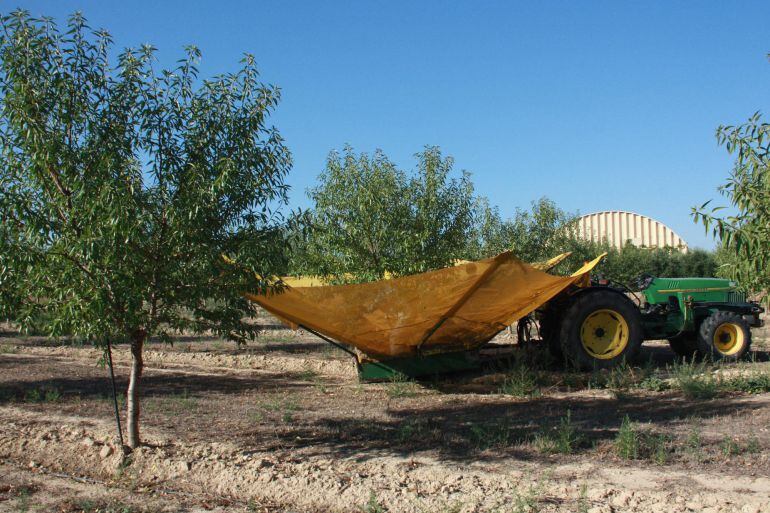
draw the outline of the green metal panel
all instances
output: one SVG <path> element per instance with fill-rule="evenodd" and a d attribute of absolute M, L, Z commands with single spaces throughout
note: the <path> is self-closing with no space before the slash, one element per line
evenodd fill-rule
<path fill-rule="evenodd" d="M 732 311 L 743 315 L 751 312 L 752 305 L 746 302 L 745 294 L 737 289 L 735 282 L 726 279 L 712 278 L 654 278 L 643 292 L 647 302 L 652 305 L 666 304 L 674 301 L 679 308 L 668 309 L 664 318 L 653 310 L 648 313 L 642 313 L 642 320 L 645 339 L 667 338 L 674 335 L 694 332 L 702 320 L 717 311 L 723 310 Z"/>
<path fill-rule="evenodd" d="M 735 283 L 727 279 L 713 278 L 655 278 L 643 292 L 646 299 L 650 304 L 657 304 L 669 302 L 669 297 L 674 296 L 681 301 L 685 298 L 690 298 L 696 302 L 728 302 L 732 292 L 736 290 Z"/>
<path fill-rule="evenodd" d="M 359 367 L 359 380 L 364 381 L 377 381 L 390 380 L 397 376 L 402 375 L 412 378 L 456 371 L 475 369 L 481 366 L 478 350 L 459 352 L 443 353 L 405 358 L 397 358 L 380 361 L 363 361 Z"/>

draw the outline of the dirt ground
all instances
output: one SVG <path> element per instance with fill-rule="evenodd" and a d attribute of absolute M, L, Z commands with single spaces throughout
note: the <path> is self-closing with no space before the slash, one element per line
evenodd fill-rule
<path fill-rule="evenodd" d="M 313 337 L 274 329 L 265 330 L 262 341 L 245 348 L 205 337 L 178 337 L 172 346 L 151 342 L 146 351 L 143 410 L 144 446 L 124 460 L 116 449 L 116 428 L 106 368 L 99 366 L 100 351 L 65 340 L 23 337 L 7 327 L 0 335 L 0 511 L 113 512 L 175 511 L 392 512 L 755 512 L 770 511 L 770 394 L 763 389 L 725 390 L 701 398 L 689 397 L 672 383 L 676 375 L 673 355 L 662 342 L 645 344 L 643 367 L 598 377 L 547 367 L 533 374 L 536 384 L 521 394 L 505 386 L 511 369 L 493 368 L 420 382 L 358 383 L 351 357 Z M 755 334 L 753 361 L 708 370 L 711 376 L 770 375 L 770 343 L 766 329 Z M 114 351 L 119 390 L 125 390 L 129 355 L 124 346 Z"/>

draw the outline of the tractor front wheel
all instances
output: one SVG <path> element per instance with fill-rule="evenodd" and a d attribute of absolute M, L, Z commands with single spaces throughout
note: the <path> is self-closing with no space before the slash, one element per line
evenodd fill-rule
<path fill-rule="evenodd" d="M 717 311 L 703 321 L 698 332 L 697 342 L 699 350 L 705 355 L 710 356 L 715 360 L 738 361 L 748 353 L 751 343 L 751 332 L 748 323 L 738 314 L 726 311 Z"/>
<path fill-rule="evenodd" d="M 624 361 L 631 361 L 636 358 L 640 350 L 643 339 L 641 316 L 635 304 L 623 294 L 609 289 L 594 289 L 579 295 L 564 313 L 561 328 L 561 338 L 562 349 L 566 359 L 577 368 L 587 370 L 610 368 Z"/>

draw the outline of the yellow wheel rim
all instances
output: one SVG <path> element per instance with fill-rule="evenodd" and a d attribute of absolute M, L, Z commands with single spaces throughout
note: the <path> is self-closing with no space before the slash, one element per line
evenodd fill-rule
<path fill-rule="evenodd" d="M 590 356 L 599 359 L 611 359 L 621 354 L 628 344 L 629 338 L 629 327 L 623 316 L 614 310 L 602 309 L 591 313 L 582 323 L 580 334 L 583 347 Z"/>
<path fill-rule="evenodd" d="M 716 350 L 725 355 L 731 355 L 740 351 L 744 344 L 745 337 L 742 329 L 739 325 L 732 323 L 725 323 L 718 326 L 715 331 L 713 337 L 713 345 Z"/>

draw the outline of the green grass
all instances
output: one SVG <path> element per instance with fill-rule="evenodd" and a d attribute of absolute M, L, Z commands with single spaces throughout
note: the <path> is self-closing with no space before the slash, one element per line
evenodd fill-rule
<path fill-rule="evenodd" d="M 318 373 L 315 371 L 308 369 L 309 370 L 304 370 L 299 373 L 298 378 L 303 381 L 316 381 L 319 377 Z"/>
<path fill-rule="evenodd" d="M 406 443 L 415 440 L 424 440 L 429 430 L 428 424 L 427 420 L 420 418 L 416 419 L 409 419 L 399 424 L 395 431 L 395 438 L 398 443 Z"/>
<path fill-rule="evenodd" d="M 623 394 L 637 382 L 637 373 L 635 369 L 627 364 L 628 363 L 624 360 L 619 364 L 608 371 L 606 379 L 606 386 L 615 396 L 619 396 Z"/>
<path fill-rule="evenodd" d="M 132 507 L 121 502 L 109 502 L 107 503 L 101 500 L 81 499 L 75 503 L 75 507 L 82 513 L 134 513 L 138 511 Z"/>
<path fill-rule="evenodd" d="M 523 493 L 516 491 L 511 505 L 511 509 L 507 510 L 513 513 L 538 513 L 540 510 L 539 498 L 541 494 L 540 490 L 535 487 L 531 487 Z"/>
<path fill-rule="evenodd" d="M 157 412 L 179 414 L 196 411 L 198 408 L 198 398 L 190 394 L 189 390 L 185 389 L 183 391 L 166 395 L 156 396 L 149 397 L 145 402 L 145 409 L 149 412 Z M 125 404 L 125 397 L 121 393 L 118 397 L 119 407 Z M 110 393 L 102 397 L 107 401 L 112 402 L 112 397 Z"/>
<path fill-rule="evenodd" d="M 647 451 L 647 458 L 659 465 L 663 465 L 668 461 L 669 455 L 668 445 L 670 440 L 665 434 L 646 433 L 644 439 L 644 445 Z"/>
<path fill-rule="evenodd" d="M 312 382 L 314 388 L 318 390 L 322 393 L 327 393 L 327 386 L 324 382 L 320 374 L 313 370 L 308 369 L 303 371 L 298 374 L 298 379 L 305 381 Z"/>
<path fill-rule="evenodd" d="M 40 387 L 42 388 L 34 388 L 26 391 L 24 397 L 24 402 L 31 403 L 56 402 L 60 401 L 62 394 L 57 388 Z"/>
<path fill-rule="evenodd" d="M 703 444 L 701 432 L 698 426 L 693 426 L 688 434 L 684 447 L 684 452 L 692 457 L 697 461 L 701 461 L 704 457 L 703 452 Z"/>
<path fill-rule="evenodd" d="M 126 395 L 118 390 L 117 395 L 117 400 L 119 409 L 124 409 L 126 405 Z M 100 400 L 108 401 L 111 405 L 113 402 L 113 397 L 111 393 L 105 393 L 98 396 Z"/>
<path fill-rule="evenodd" d="M 621 426 L 618 432 L 614 443 L 616 452 L 621 458 L 628 459 L 638 459 L 639 455 L 639 435 L 627 414 L 623 419 Z"/>
<path fill-rule="evenodd" d="M 669 447 L 670 439 L 667 435 L 640 430 L 630 419 L 627 414 L 623 419 L 614 442 L 615 453 L 621 458 L 630 460 L 645 459 L 661 465 L 667 462 L 669 457 Z"/>
<path fill-rule="evenodd" d="M 675 387 L 682 391 L 687 398 L 694 399 L 710 399 L 722 392 L 738 392 L 756 394 L 770 392 L 770 372 L 764 370 L 757 372 L 750 371 L 730 376 L 724 376 L 714 372 L 720 369 L 721 365 L 695 361 L 675 364 L 668 369 L 673 377 Z"/>
<path fill-rule="evenodd" d="M 470 425 L 470 432 L 469 439 L 475 448 L 482 451 L 492 448 L 506 448 L 518 441 L 514 435 L 514 432 L 506 422 L 498 423 L 476 424 Z"/>
<path fill-rule="evenodd" d="M 262 411 L 252 411 L 249 415 L 250 419 L 255 422 L 259 422 L 265 419 L 264 412 L 280 413 L 281 420 L 285 423 L 290 423 L 294 421 L 294 413 L 301 409 L 301 405 L 296 398 L 289 396 L 283 396 L 262 402 L 259 406 Z"/>
<path fill-rule="evenodd" d="M 765 393 L 770 392 L 770 372 L 765 371 L 755 373 L 743 374 L 726 378 L 721 382 L 721 386 L 724 390 L 748 393 L 753 394 Z"/>
<path fill-rule="evenodd" d="M 590 503 L 587 497 L 587 484 L 582 484 L 580 488 L 580 492 L 577 503 L 577 513 L 588 513 L 590 507 Z"/>
<path fill-rule="evenodd" d="M 0 354 L 15 354 L 19 352 L 19 348 L 17 346 L 9 344 L 4 344 L 0 345 Z"/>
<path fill-rule="evenodd" d="M 741 453 L 741 448 L 738 442 L 734 438 L 730 437 L 725 437 L 720 443 L 720 448 L 723 455 L 727 457 L 734 455 L 737 455 Z"/>
<path fill-rule="evenodd" d="M 641 389 L 656 392 L 661 392 L 669 389 L 670 385 L 659 376 L 654 374 L 647 377 L 638 383 L 637 387 Z"/>
<path fill-rule="evenodd" d="M 25 486 L 21 486 L 18 490 L 16 494 L 17 501 L 16 502 L 16 507 L 17 511 L 21 513 L 25 513 L 29 511 L 30 507 L 30 498 L 33 492 L 31 488 Z"/>
<path fill-rule="evenodd" d="M 583 441 L 583 437 L 578 433 L 571 419 L 571 412 L 569 409 L 566 415 L 559 419 L 559 424 L 552 428 L 544 430 L 535 435 L 534 444 L 537 450 L 542 453 L 549 454 L 559 453 L 560 454 L 571 454 L 577 450 Z"/>
<path fill-rule="evenodd" d="M 280 412 L 287 411 L 292 412 L 300 410 L 300 403 L 294 397 L 282 397 L 268 400 L 261 403 L 260 405 L 262 409 L 273 412 Z"/>
<path fill-rule="evenodd" d="M 391 398 L 398 398 L 413 397 L 417 395 L 418 389 L 418 384 L 411 380 L 406 376 L 401 374 L 396 374 L 391 379 L 386 388 L 387 395 Z"/>
<path fill-rule="evenodd" d="M 712 367 L 705 362 L 694 362 L 676 363 L 670 368 L 677 388 L 682 391 L 687 398 L 694 399 L 710 399 L 716 396 L 720 388 L 720 382 L 712 371 Z"/>
<path fill-rule="evenodd" d="M 759 441 L 756 436 L 752 436 L 743 443 L 739 440 L 733 437 L 725 436 L 720 443 L 720 450 L 723 456 L 727 457 L 744 454 L 756 454 L 762 451 Z"/>
<path fill-rule="evenodd" d="M 748 440 L 744 448 L 744 452 L 748 454 L 756 454 L 760 453 L 762 449 L 760 443 L 758 439 L 754 434 Z"/>
<path fill-rule="evenodd" d="M 174 411 L 189 411 L 196 410 L 198 405 L 198 399 L 190 395 L 189 390 L 186 389 L 181 393 L 169 396 L 166 401 Z"/>
<path fill-rule="evenodd" d="M 540 392 L 538 384 L 538 373 L 524 365 L 518 365 L 507 374 L 499 390 L 501 394 L 510 395 L 516 397 L 532 397 L 539 396 Z"/>
<path fill-rule="evenodd" d="M 387 508 L 379 502 L 374 492 L 372 491 L 368 500 L 366 504 L 360 509 L 361 513 L 387 513 Z"/>

